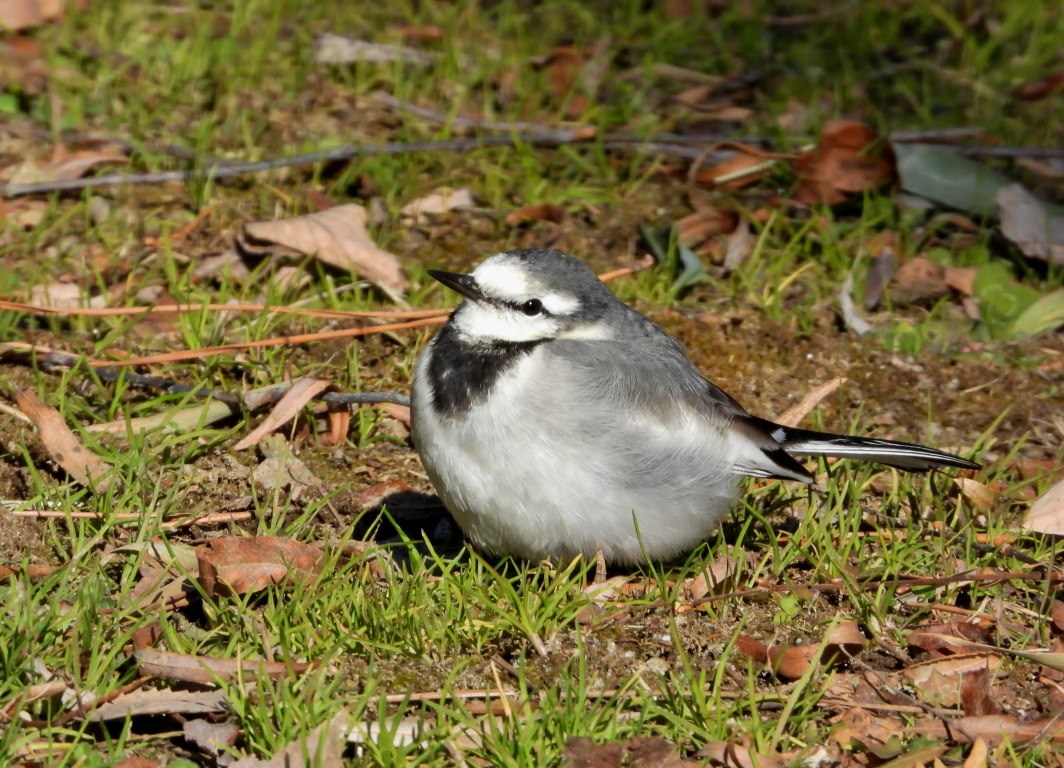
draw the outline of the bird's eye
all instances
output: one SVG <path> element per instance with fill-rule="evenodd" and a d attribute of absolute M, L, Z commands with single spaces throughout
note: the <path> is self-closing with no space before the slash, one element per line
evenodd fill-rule
<path fill-rule="evenodd" d="M 523 313 L 529 316 L 534 316 L 540 314 L 543 310 L 543 303 L 538 299 L 530 299 L 522 304 L 520 308 Z"/>

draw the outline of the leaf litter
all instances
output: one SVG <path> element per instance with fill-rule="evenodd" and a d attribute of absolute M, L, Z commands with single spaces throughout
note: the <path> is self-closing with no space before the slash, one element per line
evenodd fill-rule
<path fill-rule="evenodd" d="M 599 610 L 586 618 L 584 642 L 593 644 L 607 637 L 636 647 L 638 656 L 651 654 L 651 637 L 667 634 L 674 625 L 682 648 L 700 665 L 735 664 L 734 658 L 722 661 L 725 651 L 717 639 L 728 636 L 737 637 L 768 670 L 756 680 L 758 691 L 770 690 L 781 676 L 797 680 L 808 674 L 815 674 L 821 664 L 827 665 L 843 686 L 835 686 L 836 703 L 825 713 L 850 730 L 848 739 L 841 733 L 834 743 L 815 746 L 805 753 L 774 749 L 766 752 L 742 742 L 740 735 L 729 741 L 710 741 L 694 753 L 695 758 L 739 768 L 783 765 L 798 760 L 845 762 L 855 755 L 857 764 L 890 759 L 897 768 L 940 760 L 948 747 L 940 745 L 907 752 L 901 737 L 940 728 L 939 738 L 955 743 L 973 742 L 964 766 L 972 768 L 987 762 L 988 745 L 1001 743 L 1000 733 L 992 735 L 992 728 L 1007 729 L 1020 738 L 1055 738 L 1051 710 L 1025 710 L 1018 701 L 1015 675 L 984 674 L 1005 668 L 1000 661 L 1005 654 L 1017 655 L 1011 649 L 989 643 L 990 637 L 972 638 L 959 633 L 953 641 L 950 632 L 923 622 L 927 614 L 949 609 L 979 611 L 965 607 L 968 596 L 962 591 L 952 592 L 947 584 L 933 585 L 934 593 L 921 592 L 929 608 L 908 610 L 904 600 L 899 600 L 895 628 L 902 631 L 923 627 L 925 640 L 914 642 L 915 631 L 909 631 L 904 649 L 873 622 L 861 624 L 847 618 L 835 625 L 840 636 L 822 630 L 824 622 L 837 614 L 837 606 L 822 598 L 824 594 L 842 595 L 841 583 L 833 590 L 819 590 L 810 585 L 802 567 L 815 567 L 815 563 L 802 563 L 782 574 L 802 589 L 793 591 L 802 606 L 797 614 L 780 601 L 775 587 L 792 585 L 767 578 L 744 558 L 725 556 L 687 580 L 611 580 L 586 592 L 586 599 Z M 794 338 L 793 329 L 782 328 L 760 314 L 733 309 L 697 322 L 672 310 L 661 310 L 661 320 L 672 330 L 681 330 L 701 363 L 718 360 L 721 349 L 732 376 L 746 388 L 765 387 L 762 397 L 781 407 L 809 388 L 792 382 L 824 381 L 824 371 L 842 371 L 855 382 L 853 400 L 884 402 L 893 397 L 898 405 L 880 415 L 886 426 L 899 422 L 901 429 L 914 429 L 911 414 L 922 407 L 908 392 L 897 393 L 897 379 L 923 377 L 919 389 L 944 394 L 971 390 L 972 398 L 991 389 L 992 393 L 979 402 L 984 412 L 998 408 L 1031 381 L 1014 372 L 1004 372 L 994 364 L 958 362 L 958 370 L 945 374 L 920 368 L 928 362 L 923 357 L 915 362 L 868 350 L 835 333 L 832 316 L 814 318 L 814 330 L 827 341 L 817 344 Z M 876 153 L 883 139 L 866 127 L 851 124 L 824 126 L 817 146 L 795 161 L 796 184 L 794 198 L 798 203 L 845 202 L 890 183 L 894 173 L 888 152 Z M 359 224 L 338 226 L 308 217 L 264 224 L 281 224 L 278 239 L 250 237 L 258 255 L 303 256 L 314 254 L 332 269 L 374 280 L 401 295 L 408 284 L 398 282 L 406 279 L 394 256 L 377 248 L 367 234 L 365 211 L 361 212 Z M 609 40 L 589 47 L 559 46 L 538 64 L 546 69 L 554 101 L 575 117 L 600 93 L 603 84 L 594 71 L 609 59 Z M 733 201 L 716 199 L 721 215 L 707 214 L 693 224 L 689 234 L 700 231 L 703 241 L 718 237 L 714 260 L 723 263 L 725 271 L 738 269 L 750 255 L 765 219 L 738 213 Z M 690 763 L 693 750 L 659 739 L 631 739 L 604 744 L 578 743 L 565 755 L 572 760 L 587 760 L 596 765 L 678 765 Z M 161 651 L 144 642 L 136 646 L 135 653 L 145 669 L 173 679 L 210 683 L 226 675 L 239 675 L 252 667 L 215 665 L 226 660 Z M 287 551 L 277 556 L 260 553 L 221 558 L 238 572 L 232 577 L 238 589 L 281 590 L 288 588 L 285 580 L 297 558 Z M 631 241 L 633 227 L 589 227 L 579 217 L 559 215 L 554 208 L 509 218 L 505 224 L 517 228 L 538 220 L 567 225 L 552 232 L 550 236 L 575 238 L 587 251 L 600 250 L 603 236 L 615 243 Z M 386 485 L 400 481 L 386 479 L 397 463 L 410 465 L 408 445 L 398 449 L 390 445 L 360 450 L 358 473 L 339 473 L 345 483 L 355 476 L 369 484 Z M 713 251 L 700 252 L 693 248 L 680 254 L 677 289 L 689 290 L 700 300 L 712 300 L 703 259 Z M 239 481 L 245 483 L 258 482 L 270 491 L 291 491 L 292 484 L 261 482 L 266 474 L 290 479 L 294 447 L 275 435 L 263 451 L 267 461 L 278 459 L 279 466 L 257 476 L 248 471 Z M 948 719 L 930 715 L 918 705 L 947 706 L 940 700 L 933 705 L 923 699 L 934 692 L 922 682 L 916 686 L 914 676 L 927 674 L 927 679 L 946 680 L 940 687 L 948 690 L 961 677 L 957 702 L 964 707 L 948 713 Z M 1033 626 L 1034 617 L 1022 611 L 1034 612 L 1039 604 L 1032 596 L 1013 584 L 1002 591 L 996 609 L 999 614 L 1014 611 L 1011 622 L 1026 621 L 1021 627 Z M 448 237 L 447 227 L 462 219 L 460 209 L 454 209 L 455 216 L 424 216 L 418 225 L 428 230 L 428 235 L 409 233 L 398 253 L 410 253 L 426 239 Z M 747 119 L 749 107 L 711 102 L 715 86 L 687 96 L 689 102 L 713 119 Z M 594 673 L 611 682 L 623 683 L 635 667 L 622 653 L 603 652 L 598 658 L 588 654 Z M 681 598 L 662 597 L 663 604 L 638 616 L 635 632 L 609 619 L 624 610 L 629 617 L 640 610 L 631 600 L 664 590 L 680 589 Z M 551 669 L 556 677 L 559 659 L 576 645 L 563 631 L 556 639 L 544 642 L 543 666 L 535 671 L 551 680 Z M 168 582 L 155 568 L 138 571 L 147 601 L 170 598 L 175 580 Z M 747 627 L 706 613 L 703 597 L 737 605 L 754 626 Z M 975 501 L 980 492 L 969 478 L 959 478 L 955 488 L 946 492 L 951 503 L 963 496 L 976 510 L 999 502 L 992 500 Z M 337 475 L 324 472 L 325 462 L 305 451 L 308 486 L 323 482 L 317 475 L 336 481 Z M 941 291 L 941 282 L 956 293 L 966 293 L 928 270 L 917 274 L 915 282 L 927 283 L 936 291 Z M 289 423 L 305 406 L 294 398 L 279 409 L 276 424 Z M 300 762 L 308 742 L 281 749 L 274 760 Z M 877 683 L 873 687 L 851 670 L 850 664 L 871 664 L 870 657 L 879 662 L 874 675 L 864 672 Z M 977 430 L 934 424 L 933 428 L 950 430 L 948 439 L 974 441 Z M 432 678 L 432 671 L 411 666 L 401 670 L 426 686 L 443 678 Z M 783 616 L 799 616 L 808 623 L 803 628 L 770 620 L 772 610 Z M 964 646 L 960 639 L 988 646 L 967 660 L 962 657 Z M 488 675 L 488 666 L 474 665 L 486 692 L 498 678 Z M 1018 423 L 1030 417 L 1033 411 L 1020 403 L 1009 434 L 1013 437 Z M 835 412 L 827 395 L 815 395 L 813 404 L 829 416 Z M 790 347 L 786 364 L 773 366 L 782 337 Z M 723 175 L 701 177 L 695 172 L 693 181 L 718 187 Z M 1030 450 L 1052 464 L 1050 448 L 1036 443 Z M 341 726 L 326 726 L 330 743 L 339 743 Z M 475 239 L 472 246 L 462 241 L 462 251 L 480 250 L 489 244 Z M 868 354 L 868 360 L 847 371 L 845 361 Z M 948 638 L 932 652 L 928 638 L 937 634 Z M 899 596 L 911 596 L 919 583 L 900 587 Z M 292 491 L 290 500 L 297 509 L 308 501 Z M 756 343 L 736 340 L 734 329 L 738 327 Z M 920 721 L 907 730 L 897 713 Z M 639 677 L 646 686 L 662 695 L 653 678 Z M 917 689 L 904 699 L 902 681 L 910 678 L 909 686 Z M 911 659 L 908 654 L 929 656 L 945 650 L 941 658 Z M 794 417 L 796 422 L 810 415 L 804 405 Z M 302 425 L 295 432 L 295 442 L 305 443 Z M 1020 657 L 1024 663 L 1048 656 L 1032 653 L 1030 657 Z M 418 489 L 429 490 L 424 483 L 407 474 Z M 654 191 L 676 192 L 666 184 L 654 187 Z M 763 178 L 755 174 L 746 186 L 756 188 L 756 183 Z M 205 752 L 213 739 L 209 734 L 202 741 Z M 384 580 L 379 576 L 373 588 L 384 589 Z M 366 343 L 371 355 L 375 344 L 384 344 L 380 340 Z M 749 695 L 749 688 L 738 687 L 738 695 Z M 202 542 L 203 530 L 189 535 Z M 281 676 L 293 670 L 272 667 Z M 248 225 L 248 232 L 264 233 L 254 225 Z M 1007 458 L 1001 458 L 1005 469 L 1013 469 Z M 1010 578 L 1005 574 L 980 574 L 989 577 Z M 717 232 L 718 220 L 730 224 Z M 1001 383 L 986 385 L 997 376 L 1002 376 Z M 869 496 L 878 504 L 882 497 L 874 493 Z M 374 738 L 381 738 L 383 729 L 378 726 Z M 371 266 L 355 264 L 366 257 Z M 426 699 L 440 691 L 425 690 Z M 1008 712 L 1027 712 L 1025 719 Z M 237 352 L 236 346 L 225 346 L 226 352 Z M 958 567 L 963 571 L 966 563 L 958 557 Z M 45 696 L 59 686 L 42 689 Z M 299 572 L 313 570 L 306 562 Z M 1006 621 L 994 621 L 997 626 L 1006 627 Z M 156 364 L 177 358 L 155 359 Z M 991 691 L 981 696 L 979 686 Z M 1005 713 L 989 711 L 1004 706 Z M 1015 504 L 1015 499 L 1006 499 L 1004 504 Z M 1043 342 L 1052 350 L 1053 340 Z M 837 692 L 847 686 L 848 694 Z M 175 702 L 173 712 L 181 711 Z M 1053 312 L 1046 313 L 1052 323 Z"/>

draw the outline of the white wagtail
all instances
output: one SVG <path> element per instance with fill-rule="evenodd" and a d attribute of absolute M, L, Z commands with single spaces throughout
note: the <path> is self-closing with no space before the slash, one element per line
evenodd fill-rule
<path fill-rule="evenodd" d="M 830 434 L 782 426 L 749 414 L 739 403 L 701 375 L 676 338 L 616 298 L 586 265 L 556 250 L 532 249 L 496 254 L 467 275 L 431 270 L 431 276 L 465 298 L 418 358 L 412 386 L 413 439 L 428 474 L 448 510 L 473 545 L 491 553 L 535 560 L 602 553 L 609 562 L 628 565 L 645 559 L 666 560 L 696 547 L 735 503 L 739 476 L 782 478 L 807 483 L 815 479 L 791 454 L 860 458 L 919 473 L 944 466 L 976 470 L 980 465 L 937 449 L 901 442 Z"/>

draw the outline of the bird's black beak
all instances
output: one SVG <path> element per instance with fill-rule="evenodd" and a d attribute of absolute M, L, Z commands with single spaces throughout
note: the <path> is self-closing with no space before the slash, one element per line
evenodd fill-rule
<path fill-rule="evenodd" d="M 428 270 L 428 274 L 433 278 L 462 296 L 473 301 L 482 301 L 485 297 L 473 276 L 469 275 L 436 270 Z"/>

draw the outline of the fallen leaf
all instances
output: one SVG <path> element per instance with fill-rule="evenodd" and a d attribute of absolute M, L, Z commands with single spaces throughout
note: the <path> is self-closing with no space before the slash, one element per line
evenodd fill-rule
<path fill-rule="evenodd" d="M 775 161 L 765 157 L 764 151 L 738 151 L 734 156 L 706 168 L 699 168 L 694 175 L 694 180 L 699 183 L 715 185 L 725 189 L 740 189 L 751 185 L 762 179 L 772 171 Z"/>
<path fill-rule="evenodd" d="M 1064 265 L 1064 210 L 1046 203 L 1032 194 L 1019 184 L 1011 184 L 998 190 L 993 198 L 1001 220 L 1001 232 L 1027 256 L 1045 261 L 1058 266 Z"/>
<path fill-rule="evenodd" d="M 214 723 L 201 718 L 184 721 L 182 732 L 185 739 L 199 747 L 206 754 L 216 757 L 226 752 L 226 748 L 235 746 L 241 733 L 240 726 L 232 722 Z"/>
<path fill-rule="evenodd" d="M 399 422 L 408 428 L 410 427 L 412 418 L 410 406 L 393 403 L 383 403 L 380 407 L 389 417 Z"/>
<path fill-rule="evenodd" d="M 397 62 L 424 65 L 432 63 L 437 57 L 433 53 L 407 47 L 357 40 L 330 33 L 323 33 L 316 39 L 314 49 L 314 60 L 318 63 L 332 64 L 362 62 L 369 63 L 384 63 Z"/>
<path fill-rule="evenodd" d="M 1027 81 L 1013 88 L 1010 95 L 1018 99 L 1026 101 L 1035 101 L 1044 99 L 1064 88 L 1064 69 L 1045 76 Z"/>
<path fill-rule="evenodd" d="M 939 656 L 947 654 L 962 654 L 967 652 L 967 647 L 951 641 L 952 636 L 972 642 L 988 642 L 993 638 L 988 628 L 980 625 L 966 622 L 953 622 L 951 623 L 938 623 L 922 625 L 908 632 L 905 639 L 910 646 Z"/>
<path fill-rule="evenodd" d="M 918 724 L 905 729 L 908 733 L 922 737 L 947 738 L 965 742 L 973 742 L 977 739 L 982 739 L 989 745 L 996 745 L 1008 741 L 1017 746 L 1036 739 L 1050 743 L 1059 744 L 1064 743 L 1064 720 L 1057 718 L 1021 722 L 1016 716 L 1003 714 L 985 716 L 950 718 L 947 725 L 937 718 L 925 718 Z"/>
<path fill-rule="evenodd" d="M 757 236 L 752 231 L 746 218 L 741 217 L 734 231 L 726 236 L 726 249 L 723 264 L 723 268 L 726 273 L 730 273 L 736 270 L 754 250 L 758 240 Z"/>
<path fill-rule="evenodd" d="M 575 119 L 585 112 L 601 81 L 601 71 L 607 62 L 608 40 L 599 40 L 588 53 L 570 45 L 557 45 L 547 56 L 535 58 L 532 62 L 534 67 L 546 70 L 550 88 L 556 102 L 565 105 L 565 113 L 568 118 Z"/>
<path fill-rule="evenodd" d="M 942 768 L 934 763 L 949 749 L 947 745 L 936 744 L 931 746 L 904 752 L 890 760 L 880 764 L 878 768 L 923 768 L 930 764 L 935 768 Z"/>
<path fill-rule="evenodd" d="M 970 675 L 981 672 L 996 672 L 1003 660 L 999 655 L 990 653 L 967 653 L 930 660 L 911 665 L 902 671 L 902 677 L 917 690 L 921 701 L 934 706 L 955 708 L 963 702 L 962 689 L 966 678 Z M 987 678 L 983 677 L 984 685 Z"/>
<path fill-rule="evenodd" d="M 889 144 L 873 129 L 859 122 L 836 120 L 824 124 L 816 148 L 793 161 L 794 169 L 801 183 L 795 193 L 796 199 L 805 204 L 825 204 L 832 205 L 843 202 L 849 195 L 876 188 L 894 181 L 897 175 L 894 154 Z"/>
<path fill-rule="evenodd" d="M 850 620 L 836 621 L 830 626 L 821 642 L 787 646 L 768 646 L 747 635 L 739 635 L 736 639 L 735 646 L 757 661 L 767 664 L 775 674 L 786 679 L 797 679 L 803 676 L 812 664 L 819 659 L 820 663 L 829 664 L 845 660 L 859 653 L 863 647 L 864 639 L 856 623 Z"/>
<path fill-rule="evenodd" d="M 945 277 L 945 267 L 922 256 L 915 256 L 902 264 L 893 277 L 890 288 L 891 297 L 895 304 L 902 306 L 911 305 L 927 305 L 951 293 Z"/>
<path fill-rule="evenodd" d="M 32 229 L 42 222 L 49 206 L 47 202 L 43 200 L 27 198 L 22 198 L 15 200 L 0 201 L 0 220 L 6 221 L 24 229 Z"/>
<path fill-rule="evenodd" d="M 57 410 L 43 403 L 29 390 L 14 389 L 17 406 L 33 423 L 37 429 L 42 443 L 52 458 L 77 482 L 91 487 L 97 492 L 104 492 L 112 482 L 106 476 L 112 469 L 107 463 L 83 447 L 79 439 L 67 425 Z"/>
<path fill-rule="evenodd" d="M 1064 535 L 1064 479 L 1053 486 L 1044 494 L 1031 504 L 1021 526 L 1025 530 L 1030 530 L 1053 535 Z"/>
<path fill-rule="evenodd" d="M 309 378 L 305 378 L 294 382 L 259 425 L 247 435 L 233 446 L 233 450 L 243 450 L 255 445 L 267 435 L 275 431 L 296 417 L 306 404 L 331 386 L 328 381 Z"/>
<path fill-rule="evenodd" d="M 215 684 L 235 680 L 251 680 L 262 675 L 274 679 L 305 671 L 313 665 L 303 662 L 270 662 L 263 660 L 234 660 L 161 651 L 151 647 L 135 645 L 133 655 L 138 664 L 141 674 L 158 676 L 165 679 L 204 684 Z"/>
<path fill-rule="evenodd" d="M 200 584 L 208 595 L 233 595 L 259 591 L 288 578 L 292 571 L 316 579 L 321 567 L 322 551 L 316 547 L 291 539 L 281 537 L 259 536 L 255 537 L 227 537 L 214 539 L 196 549 Z"/>
<path fill-rule="evenodd" d="M 427 221 L 429 217 L 439 215 L 457 209 L 474 207 L 475 203 L 471 191 L 467 188 L 452 189 L 442 188 L 415 200 L 403 206 L 400 212 L 402 216 L 413 218 L 419 223 Z"/>
<path fill-rule="evenodd" d="M 692 600 L 697 601 L 711 593 L 718 594 L 734 589 L 739 579 L 740 571 L 740 561 L 723 552 L 712 564 L 698 574 L 692 581 L 690 591 Z"/>
<path fill-rule="evenodd" d="M 1064 601 L 1055 598 L 1052 603 L 1050 616 L 1054 627 L 1058 632 L 1064 632 Z"/>
<path fill-rule="evenodd" d="M 991 688 L 994 674 L 998 665 L 1000 665 L 1000 657 L 994 657 L 999 659 L 992 669 L 990 664 L 964 674 L 960 694 L 960 702 L 965 715 L 976 716 L 998 714 L 1001 710 L 991 698 Z"/>
<path fill-rule="evenodd" d="M 989 768 L 988 758 L 989 752 L 987 744 L 981 737 L 977 737 L 974 742 L 970 751 L 963 763 L 962 768 Z"/>
<path fill-rule="evenodd" d="M 81 178 L 94 168 L 104 164 L 125 164 L 128 160 L 126 155 L 113 152 L 90 150 L 68 152 L 60 144 L 49 160 L 41 162 L 27 160 L 4 170 L 3 175 L 6 181 L 11 184 L 28 184 L 71 180 Z"/>
<path fill-rule="evenodd" d="M 90 710 L 86 717 L 87 722 L 101 722 L 148 715 L 171 714 L 189 715 L 202 714 L 221 714 L 226 712 L 231 705 L 225 691 L 182 691 L 167 689 L 146 689 L 125 694 Z"/>
<path fill-rule="evenodd" d="M 962 495 L 976 512 L 985 513 L 993 509 L 1001 490 L 994 490 L 989 486 L 971 478 L 956 477 L 953 482 L 960 490 Z"/>
<path fill-rule="evenodd" d="M 111 767 L 114 768 L 156 768 L 163 764 L 156 760 L 140 756 L 130 756 Z"/>
<path fill-rule="evenodd" d="M 252 472 L 252 478 L 255 484 L 264 490 L 273 492 L 287 490 L 290 500 L 298 500 L 308 493 L 320 496 L 324 486 L 321 481 L 293 452 L 291 445 L 280 433 L 266 436 L 259 444 L 259 449 L 263 456 L 263 460 Z"/>
<path fill-rule="evenodd" d="M 7 32 L 19 30 L 42 25 L 47 22 L 58 20 L 62 16 L 68 0 L 4 0 L 0 5 L 0 28 Z"/>
<path fill-rule="evenodd" d="M 30 291 L 29 302 L 36 305 L 59 308 L 94 307 L 106 306 L 108 299 L 105 295 L 92 298 L 85 294 L 85 288 L 81 283 L 56 281 L 45 284 L 34 285 Z"/>
<path fill-rule="evenodd" d="M 718 741 L 706 744 L 695 754 L 699 757 L 708 758 L 709 764 L 726 768 L 784 768 L 793 761 L 785 761 L 780 755 L 752 751 L 748 746 L 736 743 Z"/>
<path fill-rule="evenodd" d="M 545 203 L 541 203 L 510 211 L 505 218 L 506 225 L 515 226 L 534 221 L 547 221 L 559 224 L 565 219 L 566 214 L 565 209 L 557 205 Z"/>
<path fill-rule="evenodd" d="M 712 206 L 703 206 L 697 211 L 675 222 L 676 233 L 679 242 L 691 248 L 695 247 L 709 237 L 719 235 L 725 235 L 735 231 L 740 221 L 740 217 L 737 211 L 731 207 L 723 208 Z"/>
<path fill-rule="evenodd" d="M 372 241 L 366 227 L 366 209 L 361 205 L 349 204 L 334 207 L 320 212 L 289 219 L 248 223 L 244 229 L 244 237 L 240 244 L 246 249 L 264 255 L 276 252 L 278 247 L 304 255 L 313 254 L 322 262 L 332 267 L 355 273 L 394 291 L 405 292 L 408 282 L 396 256 L 377 247 Z"/>

